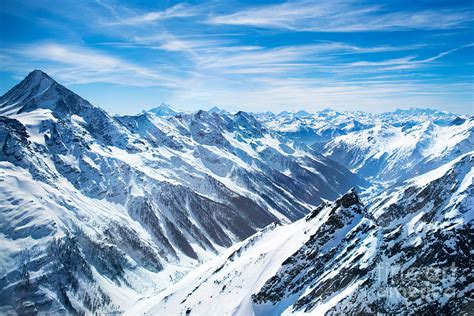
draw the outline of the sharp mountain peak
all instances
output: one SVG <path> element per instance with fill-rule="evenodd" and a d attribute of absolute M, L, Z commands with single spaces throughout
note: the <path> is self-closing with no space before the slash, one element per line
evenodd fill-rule
<path fill-rule="evenodd" d="M 45 72 L 41 70 L 36 69 L 31 72 L 18 84 L 11 89 L 0 98 L 0 115 L 6 115 L 17 114 L 25 112 L 30 112 L 40 108 L 43 109 L 48 109 L 57 114 L 77 114 L 85 108 L 91 108 L 94 106 L 72 91 L 57 82 Z"/>

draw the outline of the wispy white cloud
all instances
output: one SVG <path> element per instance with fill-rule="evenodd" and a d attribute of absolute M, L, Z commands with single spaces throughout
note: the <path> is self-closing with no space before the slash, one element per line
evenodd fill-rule
<path fill-rule="evenodd" d="M 465 112 L 463 98 L 469 97 L 472 84 L 468 82 L 448 83 L 431 83 L 420 80 L 379 80 L 369 81 L 321 80 L 317 78 L 268 78 L 251 79 L 244 85 L 234 84 L 231 89 L 221 82 L 198 81 L 177 92 L 166 101 L 183 107 L 192 108 L 197 105 L 216 104 L 224 105 L 233 110 L 261 111 L 281 109 L 296 111 L 301 109 L 314 110 L 330 107 L 342 110 L 351 110 L 356 109 L 376 112 L 389 110 L 407 106 L 433 107 L 461 112 Z"/>
<path fill-rule="evenodd" d="M 223 50 L 219 49 L 209 51 L 198 51 L 197 67 L 201 69 L 214 70 L 222 73 L 245 74 L 272 74 L 276 73 L 289 74 L 306 73 L 317 70 L 322 71 L 332 71 L 338 66 L 340 55 L 347 55 L 370 54 L 374 53 L 403 51 L 415 49 L 420 46 L 405 46 L 395 47 L 385 46 L 361 47 L 339 42 L 322 42 L 314 44 L 282 46 L 272 48 L 258 47 L 251 47 L 247 50 L 236 47 L 235 49 L 231 46 Z"/>
<path fill-rule="evenodd" d="M 360 61 L 339 65 L 343 67 L 354 68 L 358 67 L 369 68 L 375 67 L 382 71 L 409 69 L 428 66 L 431 63 L 435 62 L 444 57 L 448 55 L 461 49 L 470 47 L 474 46 L 474 43 L 469 43 L 471 44 L 464 45 L 445 51 L 439 53 L 434 56 L 427 58 L 422 59 L 418 59 L 416 55 L 412 55 L 399 58 L 379 61 Z"/>
<path fill-rule="evenodd" d="M 151 86 L 155 85 L 172 87 L 176 86 L 177 80 L 171 76 L 166 77 L 146 67 L 142 67 L 106 53 L 78 46 L 44 42 L 21 46 L 7 51 L 10 56 L 16 56 L 17 60 L 22 58 L 26 60 L 22 66 L 27 68 L 29 64 L 34 64 L 33 68 L 39 68 L 39 65 L 59 79 L 69 83 L 83 83 L 102 82 L 140 86 Z"/>
<path fill-rule="evenodd" d="M 143 24 L 152 22 L 165 20 L 177 18 L 183 18 L 195 16 L 203 12 L 202 11 L 201 7 L 196 5 L 192 6 L 186 3 L 179 3 L 175 5 L 160 11 L 153 11 L 136 13 L 128 14 L 125 17 L 109 5 L 106 5 L 114 11 L 115 21 L 110 21 L 105 24 L 112 25 L 117 25 L 121 24 L 130 25 Z"/>
<path fill-rule="evenodd" d="M 314 106 L 357 107 L 368 109 L 375 105 L 439 105 L 451 98 L 450 104 L 455 104 L 457 96 L 463 96 L 464 107 L 471 99 L 465 94 L 472 90 L 472 78 L 463 77 L 468 71 L 463 66 L 472 66 L 468 59 L 448 55 L 474 44 L 461 45 L 469 40 L 465 27 L 472 19 L 472 13 L 467 9 L 444 9 L 422 10 L 390 3 L 371 5 L 364 0 L 296 1 L 262 5 L 225 3 L 213 1 L 197 4 L 180 3 L 175 5 L 164 2 L 138 6 L 119 0 L 97 0 L 93 2 L 66 1 L 64 5 L 55 5 L 54 0 L 47 0 L 40 2 L 20 2 L 18 11 L 0 7 L 0 14 L 11 11 L 20 19 L 30 21 L 37 27 L 46 29 L 44 37 L 20 46 L 16 40 L 0 49 L 0 63 L 3 69 L 19 77 L 34 68 L 40 68 L 50 73 L 60 81 L 69 84 L 103 82 L 122 85 L 118 88 L 128 92 L 126 85 L 137 87 L 158 86 L 151 90 L 173 96 L 169 99 L 156 99 L 157 103 L 164 101 L 191 108 L 217 103 L 247 110 L 300 107 L 310 109 Z M 381 32 L 362 35 L 348 32 L 375 31 Z M 402 35 L 385 33 L 385 31 L 408 31 Z M 51 39 L 60 36 L 62 45 Z M 442 39 L 430 37 L 445 33 Z M 434 32 L 412 31 L 419 30 L 439 30 Z M 143 100 L 138 94 L 137 103 Z M 440 76 L 441 71 L 450 76 Z M 38 11 L 46 13 L 38 17 Z M 339 32 L 331 34 L 321 32 Z"/>
<path fill-rule="evenodd" d="M 422 62 L 430 62 L 435 61 L 441 58 L 454 52 L 464 48 L 473 47 L 474 45 L 474 43 L 468 43 L 470 44 L 463 45 L 459 47 L 454 48 L 450 50 L 446 51 L 440 53 L 435 56 L 426 59 L 421 61 Z"/>
<path fill-rule="evenodd" d="M 286 29 L 300 31 L 337 32 L 378 31 L 419 29 L 426 30 L 445 30 L 465 26 L 467 22 L 472 21 L 473 16 L 472 12 L 468 12 L 456 10 L 433 10 L 385 12 L 383 6 L 363 5 L 358 1 L 344 1 L 337 0 L 324 2 L 304 1 L 287 2 L 280 4 L 257 6 L 232 13 L 212 16 L 206 21 L 211 24 L 234 25 Z"/>

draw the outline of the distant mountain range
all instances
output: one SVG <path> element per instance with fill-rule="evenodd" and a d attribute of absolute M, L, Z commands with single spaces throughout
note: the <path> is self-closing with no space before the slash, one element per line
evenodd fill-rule
<path fill-rule="evenodd" d="M 331 109 L 327 109 L 313 113 L 309 113 L 305 111 L 299 111 L 295 113 L 286 111 L 276 114 L 269 112 L 255 114 L 256 118 L 269 129 L 273 130 L 290 139 L 301 141 L 309 145 L 316 145 L 327 142 L 338 136 L 346 135 L 352 132 L 364 130 L 372 128 L 376 125 L 385 124 L 398 127 L 403 126 L 412 126 L 420 123 L 429 121 L 437 125 L 443 126 L 448 125 L 460 116 L 447 112 L 429 109 L 412 108 L 405 110 L 399 110 L 377 114 L 358 111 L 349 112 L 351 111 L 339 112 Z"/>
<path fill-rule="evenodd" d="M 51 313 L 86 314 L 97 313 L 204 314 L 273 315 L 283 313 L 407 313 L 461 313 L 471 308 L 473 277 L 471 269 L 473 220 L 473 117 L 426 109 L 399 110 L 380 114 L 334 111 L 265 113 L 229 112 L 216 107 L 208 111 L 183 112 L 165 104 L 136 115 L 112 116 L 53 80 L 45 73 L 37 69 L 0 98 L 0 253 L 0 313 Z M 426 271 L 445 270 L 454 265 L 457 271 L 435 280 L 427 279 Z M 392 270 L 381 279 L 377 272 L 388 265 Z M 378 296 L 383 289 L 391 295 Z M 409 297 L 417 289 L 417 297 Z"/>
<path fill-rule="evenodd" d="M 474 117 L 464 119 L 458 118 L 445 125 L 439 125 L 431 121 L 425 121 L 417 124 L 409 123 L 401 126 L 383 123 L 375 125 L 374 127 L 334 138 L 323 146 L 321 153 L 326 156 L 340 163 L 365 178 L 383 182 L 394 183 L 413 177 L 435 168 L 456 158 L 462 154 L 468 152 L 474 148 Z"/>

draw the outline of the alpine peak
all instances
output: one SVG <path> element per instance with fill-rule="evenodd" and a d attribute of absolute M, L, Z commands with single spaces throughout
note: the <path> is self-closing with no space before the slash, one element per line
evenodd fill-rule
<path fill-rule="evenodd" d="M 30 112 L 40 108 L 50 110 L 56 114 L 78 114 L 84 108 L 93 108 L 91 104 L 70 90 L 58 83 L 46 73 L 40 70 L 32 70 L 21 82 L 15 86 L 0 98 L 0 114 L 5 115 L 16 114 L 26 112 Z"/>

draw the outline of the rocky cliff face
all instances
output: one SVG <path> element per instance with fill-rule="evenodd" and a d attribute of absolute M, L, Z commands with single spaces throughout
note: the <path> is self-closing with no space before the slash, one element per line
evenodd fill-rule
<path fill-rule="evenodd" d="M 430 313 L 460 313 L 468 311 L 472 303 L 472 293 L 469 289 L 474 284 L 474 275 L 469 267 L 472 263 L 473 231 L 472 197 L 474 188 L 472 182 L 474 159 L 473 154 L 467 154 L 441 169 L 411 181 L 388 195 L 366 213 L 362 209 L 336 218 L 329 216 L 326 223 L 308 241 L 299 251 L 285 261 L 277 274 L 269 280 L 252 298 L 256 304 L 281 304 L 296 294 L 297 298 L 287 311 L 293 312 L 301 311 L 332 314 L 349 313 L 405 313 L 409 312 Z M 339 240 L 332 240 L 329 248 L 326 243 L 335 234 L 343 237 Z M 341 233 L 337 230 L 347 228 L 348 233 Z M 349 223 L 353 223 L 355 218 L 357 224 L 352 228 Z M 326 224 L 331 228 L 327 232 L 324 228 Z"/>

